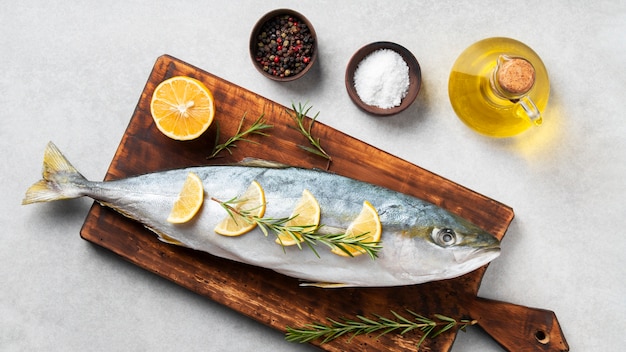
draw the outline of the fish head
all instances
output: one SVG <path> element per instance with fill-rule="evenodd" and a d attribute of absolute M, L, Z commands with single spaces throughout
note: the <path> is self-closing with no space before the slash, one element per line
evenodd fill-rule
<path fill-rule="evenodd" d="M 439 218 L 435 225 L 431 224 L 420 228 L 411 238 L 402 251 L 406 254 L 408 250 L 412 252 L 409 262 L 405 261 L 402 265 L 406 275 L 415 276 L 414 281 L 430 281 L 454 278 L 475 270 L 490 262 L 500 254 L 500 241 L 493 235 L 464 219 L 454 216 L 446 216 L 445 219 Z M 412 250 L 406 247 L 413 247 Z"/>
<path fill-rule="evenodd" d="M 472 271 L 490 262 L 500 254 L 500 242 L 496 237 L 474 225 L 470 224 L 464 224 L 464 226 L 448 227 L 433 227 L 430 233 L 430 240 L 434 250 L 442 254 L 442 256 L 450 265 L 442 269 L 443 273 L 450 277 L 456 277 Z"/>

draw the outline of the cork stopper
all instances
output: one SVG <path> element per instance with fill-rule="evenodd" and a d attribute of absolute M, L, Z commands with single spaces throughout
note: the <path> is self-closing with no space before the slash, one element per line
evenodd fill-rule
<path fill-rule="evenodd" d="M 501 63 L 496 74 L 497 81 L 502 90 L 513 95 L 522 95 L 529 91 L 532 87 L 535 81 L 535 70 L 531 63 L 524 59 L 520 58 L 512 58 Z"/>

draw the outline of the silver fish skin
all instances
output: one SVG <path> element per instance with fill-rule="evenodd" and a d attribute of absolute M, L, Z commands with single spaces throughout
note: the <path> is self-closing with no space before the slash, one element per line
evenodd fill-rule
<path fill-rule="evenodd" d="M 156 234 L 161 241 L 209 253 L 216 256 L 270 269 L 288 276 L 300 279 L 307 285 L 323 287 L 378 287 L 412 285 L 432 281 L 454 278 L 475 270 L 496 258 L 500 252 L 499 240 L 470 222 L 428 202 L 378 186 L 322 171 L 290 167 L 264 167 L 239 165 L 194 167 L 153 173 L 113 181 L 97 182 L 87 180 L 71 165 L 54 144 L 49 143 L 44 154 L 43 178 L 27 190 L 23 204 L 52 201 L 87 196 L 142 224 Z M 258 229 L 238 237 L 227 237 L 215 233 L 213 229 L 227 214 L 220 204 L 209 198 L 227 201 L 242 194 L 255 179 L 264 188 L 266 199 L 266 217 L 281 218 L 290 216 L 304 189 L 308 189 L 319 202 L 321 209 L 321 224 L 333 228 L 345 229 L 359 214 L 366 199 L 377 209 L 382 225 L 382 246 L 375 260 L 366 255 L 351 257 L 338 256 L 323 246 L 316 248 L 317 254 L 306 246 L 283 247 L 275 243 L 275 238 L 267 237 Z M 205 200 L 201 209 L 190 222 L 183 224 L 171 224 L 166 220 L 189 172 L 197 174 L 203 181 Z"/>

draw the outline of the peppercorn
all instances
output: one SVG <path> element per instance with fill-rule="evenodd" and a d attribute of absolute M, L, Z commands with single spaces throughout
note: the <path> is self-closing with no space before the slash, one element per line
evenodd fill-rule
<path fill-rule="evenodd" d="M 310 64 L 314 49 L 314 41 L 311 33 L 307 25 L 295 17 L 287 15 L 280 15 L 270 19 L 262 25 L 256 40 L 258 49 L 256 51 L 255 56 L 257 64 L 267 73 L 275 76 L 282 77 L 293 76 L 298 74 Z"/>

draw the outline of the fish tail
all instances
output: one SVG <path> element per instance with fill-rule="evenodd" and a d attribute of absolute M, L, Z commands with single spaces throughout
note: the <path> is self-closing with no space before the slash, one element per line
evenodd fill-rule
<path fill-rule="evenodd" d="M 49 142 L 46 148 L 44 155 L 42 175 L 43 179 L 32 185 L 27 191 L 22 203 L 23 205 L 41 202 L 46 202 L 64 199 L 68 199 L 80 197 L 84 195 L 81 186 L 88 182 L 70 163 L 53 143 Z"/>

